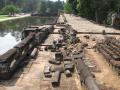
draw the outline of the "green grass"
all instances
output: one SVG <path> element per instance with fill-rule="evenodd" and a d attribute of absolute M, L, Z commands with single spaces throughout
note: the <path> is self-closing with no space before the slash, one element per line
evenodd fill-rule
<path fill-rule="evenodd" d="M 10 17 L 7 15 L 0 15 L 0 19 L 5 19 Z"/>

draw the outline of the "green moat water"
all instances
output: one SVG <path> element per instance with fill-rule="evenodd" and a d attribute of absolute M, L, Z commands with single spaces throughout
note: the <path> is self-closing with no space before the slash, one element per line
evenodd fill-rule
<path fill-rule="evenodd" d="M 50 23 L 54 21 L 54 19 L 52 18 L 47 18 L 33 17 L 25 17 L 27 18 L 15 19 L 17 20 L 12 20 L 1 22 L 0 23 L 0 55 L 4 53 L 8 50 L 13 47 L 18 43 L 21 41 L 21 33 L 24 28 L 32 25 L 38 25 Z"/>

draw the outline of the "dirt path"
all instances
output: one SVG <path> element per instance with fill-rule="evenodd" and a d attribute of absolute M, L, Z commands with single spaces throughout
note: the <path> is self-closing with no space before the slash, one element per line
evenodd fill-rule
<path fill-rule="evenodd" d="M 60 87 L 56 88 L 53 88 L 51 84 L 51 79 L 49 79 L 45 78 L 43 73 L 44 67 L 47 63 L 48 65 L 48 60 L 53 59 L 55 54 L 49 51 L 39 51 L 38 56 L 36 59 L 31 60 L 27 66 L 13 77 L 13 78 L 8 81 L 2 82 L 0 82 L 0 90 L 84 90 L 82 89 L 81 89 L 80 80 L 78 75 L 79 74 L 75 72 L 72 77 L 67 78 L 64 74 L 62 74 L 60 83 Z M 96 53 L 92 47 L 97 43 L 94 40 L 93 42 L 91 38 L 95 38 L 95 39 L 100 40 L 105 37 L 102 35 L 90 35 L 91 39 L 86 39 L 85 40 L 84 35 L 77 35 L 79 36 L 81 41 L 83 42 L 87 42 L 89 46 L 87 47 L 92 49 L 87 49 L 87 54 L 89 57 L 91 59 L 95 61 L 97 66 L 100 68 L 101 72 L 95 74 L 97 80 L 102 82 L 106 84 L 108 86 L 116 88 L 118 90 L 120 90 L 120 79 L 117 75 L 111 68 L 107 63 L 101 54 L 97 52 Z M 107 28 L 103 26 L 100 26 L 89 21 L 80 17 L 71 16 L 66 14 L 65 13 L 66 19 L 67 19 L 69 24 L 73 26 L 72 27 L 78 31 L 83 31 L 90 32 L 88 31 L 97 32 L 102 32 L 102 30 L 106 30 L 106 32 L 120 32 L 120 31 L 116 30 L 112 28 Z M 59 35 L 57 34 L 51 34 L 45 42 L 44 44 L 47 45 L 48 43 L 48 45 L 52 44 L 53 40 L 55 40 L 59 38 Z M 55 25 L 55 29 L 56 28 L 54 32 L 58 32 L 58 31 L 60 27 L 56 27 Z M 62 18 L 60 17 L 61 18 L 57 21 L 59 22 L 63 22 Z M 43 50 L 44 47 L 40 48 Z"/>
<path fill-rule="evenodd" d="M 79 82 L 77 81 L 79 81 L 78 74 L 76 73 L 74 73 L 72 77 L 67 78 L 64 74 L 64 72 L 61 76 L 60 87 L 54 88 L 52 86 L 51 82 L 51 78 L 49 79 L 50 78 L 45 78 L 43 73 L 44 69 L 44 67 L 47 63 L 48 65 L 48 60 L 53 59 L 54 57 L 54 53 L 50 52 L 51 51 L 39 51 L 38 56 L 36 59 L 31 60 L 27 66 L 13 77 L 13 78 L 8 81 L 2 82 L 0 82 L 0 90 L 81 90 L 81 87 Z M 51 34 L 48 38 L 44 43 L 46 45 L 51 45 L 54 39 L 55 40 L 59 38 L 59 35 L 57 34 Z M 57 27 L 58 28 L 53 31 L 55 32 L 59 32 L 58 31 L 60 27 Z M 44 46 L 42 46 L 41 49 L 43 50 L 44 48 Z M 63 20 L 58 20 L 61 21 Z M 56 26 L 54 27 L 56 28 Z"/>
<path fill-rule="evenodd" d="M 89 49 L 88 52 L 89 56 L 93 61 L 94 59 L 96 63 L 99 68 L 100 68 L 101 72 L 99 73 L 95 73 L 96 78 L 100 81 L 106 85 L 110 87 L 114 87 L 115 89 L 120 90 L 120 79 L 117 74 L 117 73 L 114 72 L 112 68 L 112 67 L 109 66 L 108 63 L 99 52 L 95 52 L 93 49 Z"/>
<path fill-rule="evenodd" d="M 98 67 L 101 71 L 100 73 L 95 73 L 96 78 L 97 80 L 102 82 L 106 85 L 110 87 L 112 87 L 118 90 L 120 90 L 120 78 L 113 70 L 108 64 L 104 58 L 100 53 L 93 51 L 95 50 L 91 48 L 96 44 L 96 42 L 91 40 L 92 39 L 86 39 L 85 40 L 84 35 L 78 35 L 80 38 L 82 42 L 84 42 L 88 43 L 89 46 L 88 47 L 92 49 L 87 49 L 87 51 L 89 58 L 95 61 Z M 112 28 L 108 28 L 103 26 L 101 26 L 97 24 L 95 24 L 83 18 L 79 17 L 72 16 L 67 14 L 65 14 L 66 18 L 68 22 L 75 30 L 83 32 L 83 31 L 86 32 L 102 32 L 102 30 L 105 30 L 107 32 L 120 32 L 120 31 Z M 89 34 L 90 38 L 94 38 L 99 41 L 100 40 L 104 38 L 104 36 L 102 35 L 90 35 Z M 120 36 L 114 36 L 119 38 L 120 38 Z"/>
<path fill-rule="evenodd" d="M 78 31 L 83 31 L 90 32 L 88 31 L 97 32 L 102 32 L 102 30 L 105 30 L 107 32 L 120 32 L 120 31 L 119 31 L 115 29 L 102 26 L 101 26 L 97 24 L 92 23 L 92 22 L 85 19 L 86 18 L 76 17 L 72 15 L 66 14 L 65 15 L 66 19 L 67 18 L 69 24 L 73 26 L 72 27 Z"/>

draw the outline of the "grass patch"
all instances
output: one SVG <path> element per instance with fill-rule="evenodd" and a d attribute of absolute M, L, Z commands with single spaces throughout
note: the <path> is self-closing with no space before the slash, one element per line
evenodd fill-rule
<path fill-rule="evenodd" d="M 0 19 L 5 19 L 10 17 L 7 15 L 0 15 Z"/>

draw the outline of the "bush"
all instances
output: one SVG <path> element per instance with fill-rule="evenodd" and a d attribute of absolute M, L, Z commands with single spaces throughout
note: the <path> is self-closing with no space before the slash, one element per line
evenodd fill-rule
<path fill-rule="evenodd" d="M 67 1 L 64 5 L 64 9 L 65 13 L 70 13 L 68 14 L 72 13 L 72 7 L 70 3 L 68 2 Z"/>
<path fill-rule="evenodd" d="M 20 11 L 20 9 L 13 5 L 8 5 L 3 8 L 2 9 L 0 13 L 0 14 L 7 15 L 14 16 L 15 13 L 19 13 Z"/>

